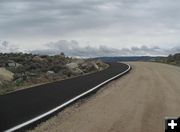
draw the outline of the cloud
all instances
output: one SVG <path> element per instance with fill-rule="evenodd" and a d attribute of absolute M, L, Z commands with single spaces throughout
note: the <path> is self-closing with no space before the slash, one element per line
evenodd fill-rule
<path fill-rule="evenodd" d="M 148 54 L 152 53 L 155 54 L 159 50 L 160 54 L 164 54 L 161 48 L 166 49 L 173 47 L 179 47 L 180 39 L 179 35 L 180 33 L 180 0 L 102 0 L 0 0 L 0 39 L 11 41 L 18 44 L 21 47 L 31 49 L 43 48 L 43 43 L 47 43 L 51 40 L 56 41 L 60 39 L 71 40 L 71 39 L 78 40 L 82 45 L 78 47 L 80 48 L 82 53 L 68 53 L 69 54 L 83 54 L 85 51 L 89 56 L 91 51 L 86 51 L 87 48 L 93 51 L 98 51 L 97 55 L 102 54 L 106 51 L 108 53 L 115 54 L 118 52 L 133 54 L 132 50 L 137 54 Z M 87 41 L 89 41 L 94 45 L 88 46 Z M 151 49 L 156 46 L 161 47 L 160 49 Z M 140 47 L 145 44 L 148 47 Z M 50 50 L 47 49 L 47 53 L 52 51 Z M 93 48 L 98 47 L 100 48 Z"/>
<path fill-rule="evenodd" d="M 54 42 L 50 42 L 46 44 L 45 45 L 45 46 L 40 49 L 36 50 L 33 50 L 23 49 L 14 44 L 12 44 L 6 41 L 0 41 L 0 52 L 3 53 L 12 53 L 20 52 L 37 54 L 46 55 L 54 55 L 59 54 L 62 52 L 64 52 L 67 56 L 78 57 L 92 57 L 111 56 L 141 56 L 139 55 L 146 56 L 156 56 L 167 55 L 171 54 L 180 53 L 180 46 L 175 47 L 168 49 L 164 49 L 157 46 L 149 47 L 145 45 L 139 46 L 141 47 L 134 46 L 130 48 L 127 48 L 117 49 L 103 45 L 101 45 L 97 47 L 89 46 L 91 45 L 85 46 L 80 46 L 80 44 L 75 40 L 68 41 L 66 40 L 61 40 Z"/>
<path fill-rule="evenodd" d="M 0 23 L 1 30 L 5 33 L 9 34 L 13 34 L 19 31 L 19 33 L 27 33 L 27 35 L 39 34 L 39 33 L 44 35 L 53 34 L 63 34 L 68 32 L 72 32 L 75 30 L 81 30 L 89 28 L 95 28 L 102 25 L 102 21 L 105 24 L 110 24 L 112 20 L 108 20 L 110 19 L 102 16 L 104 16 L 103 12 L 101 12 L 98 6 L 107 3 L 107 1 L 101 1 L 103 0 L 97 1 L 92 1 L 88 0 L 84 2 L 80 0 L 76 0 L 75 2 L 62 0 L 51 0 L 53 1 L 45 0 L 41 0 L 37 1 L 31 0 L 24 0 L 26 1 L 20 0 L 16 0 L 12 1 L 3 1 L 0 5 L 0 16 L 2 20 Z M 97 18 L 95 19 L 92 18 Z"/>
<path fill-rule="evenodd" d="M 82 57 L 90 57 L 109 56 L 125 56 L 150 55 L 164 55 L 173 54 L 179 52 L 180 52 L 180 47 L 176 47 L 171 49 L 162 49 L 156 46 L 152 47 L 150 47 L 143 45 L 141 47 L 137 47 L 133 46 L 134 47 L 128 48 L 116 49 L 112 48 L 102 45 L 98 47 L 86 46 L 84 47 L 80 46 L 78 42 L 74 40 L 69 41 L 65 40 L 61 40 L 56 42 L 51 42 L 47 44 L 45 48 L 41 50 L 37 50 L 31 51 L 32 53 L 37 54 L 45 54 L 52 55 L 59 54 L 62 52 L 69 56 Z"/>
<path fill-rule="evenodd" d="M 0 41 L 0 52 L 3 53 L 7 53 L 16 52 L 20 52 L 20 49 L 15 45 L 8 43 L 10 42 L 4 41 Z"/>
<path fill-rule="evenodd" d="M 1 0 L 0 7 L 0 20 L 1 18 L 0 26 L 1 30 L 0 35 L 4 36 L 8 35 L 15 36 L 24 36 L 28 37 L 28 35 L 34 36 L 38 35 L 43 36 L 53 36 L 58 35 L 64 36 L 64 35 L 78 32 L 82 31 L 97 30 L 104 30 L 104 28 L 110 27 L 114 30 L 118 30 L 122 33 L 146 34 L 155 34 L 164 29 L 167 31 L 174 30 L 179 32 L 180 26 L 179 22 L 180 20 L 179 11 L 180 13 L 180 1 L 176 0 L 171 1 L 167 0 L 118 0 L 120 1 L 114 0 L 73 0 L 37 0 L 39 1 L 31 0 L 12 0 L 14 1 Z"/>

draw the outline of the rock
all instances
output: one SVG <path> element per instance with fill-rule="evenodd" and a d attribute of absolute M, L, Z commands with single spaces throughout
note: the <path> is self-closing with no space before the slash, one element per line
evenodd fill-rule
<path fill-rule="evenodd" d="M 8 67 L 17 67 L 21 66 L 21 64 L 15 63 L 8 63 Z"/>
<path fill-rule="evenodd" d="M 31 59 L 34 61 L 38 61 L 36 62 L 40 61 L 44 61 L 44 59 L 39 56 L 36 56 Z"/>
<path fill-rule="evenodd" d="M 77 76 L 75 75 L 80 75 L 84 73 L 79 67 L 77 63 L 73 62 L 66 64 L 66 66 L 69 70 L 71 74 Z"/>
<path fill-rule="evenodd" d="M 99 66 L 94 62 L 87 62 L 85 63 L 84 63 L 81 65 L 82 69 L 86 69 L 86 72 L 94 71 L 95 70 L 99 70 Z"/>
<path fill-rule="evenodd" d="M 80 66 L 83 68 L 87 68 L 89 64 L 88 63 L 84 63 Z"/>
<path fill-rule="evenodd" d="M 75 59 L 71 62 L 73 62 L 79 65 L 85 63 L 85 60 L 83 59 Z"/>
<path fill-rule="evenodd" d="M 94 68 L 94 69 L 99 70 L 99 66 L 94 62 L 92 62 L 92 64 Z"/>
<path fill-rule="evenodd" d="M 73 62 L 66 64 L 66 67 L 70 69 L 73 69 L 78 68 L 78 64 Z"/>
<path fill-rule="evenodd" d="M 7 64 L 8 67 L 18 67 L 22 65 L 18 63 L 17 63 L 12 60 L 9 60 Z"/>
<path fill-rule="evenodd" d="M 27 73 L 27 75 L 33 77 L 38 76 L 38 74 L 36 73 L 29 73 L 31 72 Z"/>
<path fill-rule="evenodd" d="M 47 74 L 55 74 L 55 72 L 53 71 L 47 71 Z"/>
<path fill-rule="evenodd" d="M 71 73 L 74 75 L 80 75 L 84 73 L 81 69 L 77 68 L 73 69 L 72 68 Z"/>
<path fill-rule="evenodd" d="M 96 64 L 99 68 L 99 70 L 102 70 L 108 67 L 108 64 L 105 63 L 99 60 L 96 60 L 95 62 Z"/>
<path fill-rule="evenodd" d="M 8 63 L 8 67 L 16 67 L 16 63 Z"/>

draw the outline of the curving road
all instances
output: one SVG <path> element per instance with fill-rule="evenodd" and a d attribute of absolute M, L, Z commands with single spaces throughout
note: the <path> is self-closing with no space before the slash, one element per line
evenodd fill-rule
<path fill-rule="evenodd" d="M 143 62 L 128 62 L 132 67 L 131 72 L 127 75 L 117 80 L 110 83 L 100 90 L 95 94 L 79 105 L 76 105 L 69 107 L 57 115 L 46 122 L 43 123 L 33 131 L 38 132 L 49 132 L 47 131 L 56 132 L 165 132 L 165 122 L 164 118 L 167 116 L 172 117 L 180 116 L 180 67 L 157 63 Z"/>
<path fill-rule="evenodd" d="M 27 89 L 14 92 L 6 95 L 0 96 L 0 131 L 6 131 L 4 130 L 12 131 L 18 129 L 31 123 L 63 107 L 81 97 L 80 95 L 82 94 L 82 96 L 87 93 L 92 91 L 90 89 L 94 88 L 93 90 L 97 89 L 100 86 L 117 77 L 121 76 L 121 73 L 124 73 L 129 70 L 130 67 L 128 65 L 120 63 L 111 63 L 109 68 L 105 70 L 95 73 L 70 79 L 57 82 L 34 87 L 32 88 Z M 105 82 L 102 84 L 100 83 Z"/>

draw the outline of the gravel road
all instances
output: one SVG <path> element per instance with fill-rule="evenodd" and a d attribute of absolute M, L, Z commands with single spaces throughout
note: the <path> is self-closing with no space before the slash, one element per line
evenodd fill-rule
<path fill-rule="evenodd" d="M 146 62 L 129 62 L 133 69 L 130 73 L 119 79 L 112 82 L 105 86 L 94 95 L 75 104 L 67 108 L 56 116 L 41 124 L 33 130 L 33 131 L 72 132 L 164 132 L 164 118 L 167 116 L 180 116 L 180 67 L 163 64 Z"/>

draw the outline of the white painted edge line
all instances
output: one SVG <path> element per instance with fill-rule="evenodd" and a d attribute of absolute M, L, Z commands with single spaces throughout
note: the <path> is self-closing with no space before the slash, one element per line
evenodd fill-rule
<path fill-rule="evenodd" d="M 105 81 L 89 90 L 71 99 L 63 104 L 62 104 L 59 106 L 58 106 L 51 110 L 32 119 L 16 126 L 11 128 L 7 130 L 4 131 L 6 132 L 12 132 L 21 128 L 38 120 L 41 119 L 46 116 L 49 115 L 62 108 L 73 102 L 87 94 L 95 90 L 101 86 L 120 76 L 121 76 L 126 73 L 131 69 L 131 66 L 129 64 L 125 64 L 128 65 L 128 69 L 125 71 Z"/>

